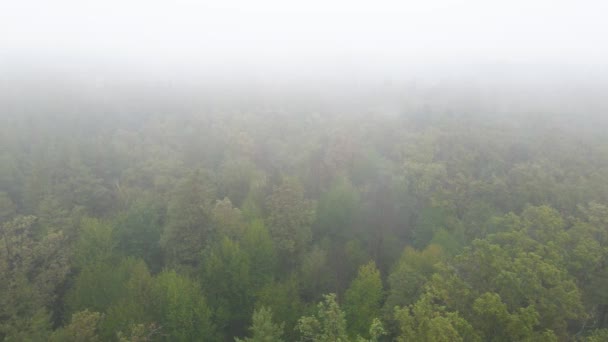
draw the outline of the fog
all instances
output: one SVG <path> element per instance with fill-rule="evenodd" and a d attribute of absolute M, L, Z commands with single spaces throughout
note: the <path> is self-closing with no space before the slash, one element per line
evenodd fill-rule
<path fill-rule="evenodd" d="M 368 112 L 376 110 L 392 114 L 418 110 L 429 105 L 456 112 L 516 113 L 521 112 L 569 112 L 569 108 L 577 108 L 577 113 L 599 113 L 605 110 L 608 74 L 608 24 L 603 17 L 608 5 L 601 1 L 511 1 L 507 2 L 438 0 L 413 2 L 323 1 L 318 0 L 295 3 L 271 0 L 257 1 L 25 1 L 4 1 L 0 5 L 0 84 L 4 106 L 23 111 L 32 106 L 45 107 L 61 98 L 107 106 L 121 98 L 149 106 L 165 99 L 169 103 L 186 102 L 195 107 L 210 102 L 246 106 L 255 101 L 267 105 L 313 106 L 328 105 Z"/>
<path fill-rule="evenodd" d="M 608 26 L 604 18 L 608 5 L 602 1 L 582 1 L 518 0 L 505 2 L 473 0 L 391 1 L 325 1 L 317 0 L 294 3 L 275 0 L 251 1 L 116 1 L 43 1 L 25 0 L 21 1 L 5 1 L 0 4 L 0 60 L 3 68 L 48 66 L 83 73 L 93 68 L 109 68 L 140 76 L 152 73 L 187 77 L 223 77 L 267 79 L 277 78 L 306 79 L 323 76 L 342 77 L 354 74 L 379 77 L 403 77 L 409 73 L 441 69 L 458 70 L 463 67 L 475 69 L 477 65 L 520 65 L 531 68 L 551 66 L 559 71 L 560 67 L 588 70 L 606 69 L 608 61 L 608 46 L 605 42 Z"/>
<path fill-rule="evenodd" d="M 117 0 L 0 0 L 0 341 L 107 341 L 111 342 L 236 341 L 386 342 L 391 341 L 608 341 L 608 26 L 606 1 L 492 0 L 357 1 Z"/>

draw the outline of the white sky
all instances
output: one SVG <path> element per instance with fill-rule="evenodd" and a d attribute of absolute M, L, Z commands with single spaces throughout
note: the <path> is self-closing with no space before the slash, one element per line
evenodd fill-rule
<path fill-rule="evenodd" d="M 110 60 L 120 64 L 173 65 L 207 67 L 235 65 L 246 68 L 277 67 L 287 69 L 313 65 L 328 68 L 349 64 L 355 65 L 376 64 L 400 66 L 412 63 L 465 63 L 488 62 L 572 64 L 606 66 L 608 59 L 608 1 L 514 0 L 404 0 L 400 1 L 312 0 L 261 0 L 239 1 L 235 0 L 199 1 L 109 0 L 92 1 L 80 0 L 0 0 L 0 58 L 4 56 L 33 59 L 51 56 L 58 58 Z"/>

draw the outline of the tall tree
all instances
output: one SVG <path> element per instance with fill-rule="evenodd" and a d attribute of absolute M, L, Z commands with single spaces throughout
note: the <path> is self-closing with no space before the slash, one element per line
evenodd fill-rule
<path fill-rule="evenodd" d="M 162 265 L 162 253 L 159 242 L 161 234 L 165 208 L 157 201 L 149 199 L 142 199 L 136 201 L 129 206 L 127 210 L 116 217 L 113 223 L 114 228 L 112 234 L 115 241 L 117 250 L 126 255 L 138 258 L 142 258 L 153 270 L 159 271 Z"/>
<path fill-rule="evenodd" d="M 161 243 L 169 265 L 174 266 L 182 266 L 194 268 L 199 264 L 201 253 L 214 233 L 210 213 L 212 200 L 214 199 L 215 187 L 209 174 L 203 171 L 196 171 L 190 175 L 179 184 L 169 203 L 167 223 L 161 237 Z"/>
<path fill-rule="evenodd" d="M 456 312 L 448 312 L 445 308 L 433 304 L 433 300 L 431 296 L 427 295 L 423 295 L 416 303 L 406 307 L 401 308 L 395 307 L 395 317 L 399 324 L 399 328 L 400 332 L 397 338 L 398 342 L 414 341 L 427 342 L 477 341 L 481 341 L 479 337 L 476 333 L 471 325 Z"/>
<path fill-rule="evenodd" d="M 266 307 L 272 310 L 273 314 L 285 324 L 285 339 L 289 341 L 294 341 L 297 339 L 295 327 L 299 318 L 305 313 L 306 308 L 306 304 L 301 298 L 298 280 L 293 274 L 282 281 L 275 281 L 264 286 L 258 293 L 256 307 Z"/>
<path fill-rule="evenodd" d="M 438 271 L 437 265 L 441 260 L 443 256 L 442 249 L 436 245 L 430 245 L 422 251 L 418 251 L 410 247 L 405 248 L 401 257 L 388 277 L 388 283 L 389 289 L 387 298 L 385 304 L 385 310 L 388 312 L 392 311 L 395 306 L 402 306 L 414 303 L 424 291 L 424 287 L 434 273 Z"/>
<path fill-rule="evenodd" d="M 153 307 L 152 311 L 156 321 L 162 328 L 162 341 L 168 341 L 218 340 L 211 319 L 212 313 L 202 293 L 200 285 L 194 281 L 173 271 L 164 271 L 155 278 L 152 289 Z"/>
<path fill-rule="evenodd" d="M 215 311 L 215 319 L 219 328 L 228 334 L 243 333 L 254 305 L 254 289 L 252 288 L 249 257 L 241 248 L 239 244 L 224 236 L 222 241 L 209 250 L 203 259 L 201 278 L 204 285 L 204 291 L 209 302 Z"/>
<path fill-rule="evenodd" d="M 311 225 L 314 219 L 313 203 L 304 197 L 304 190 L 300 182 L 295 179 L 284 179 L 280 185 L 275 187 L 272 193 L 267 200 L 268 216 L 268 227 L 272 237 L 275 241 L 275 245 L 281 256 L 284 264 L 294 265 L 298 257 L 302 255 L 311 239 Z"/>
<path fill-rule="evenodd" d="M 278 263 L 276 250 L 272 239 L 262 220 L 255 220 L 250 224 L 242 237 L 241 242 L 242 249 L 248 256 L 250 267 L 251 285 L 256 292 L 274 279 Z"/>
<path fill-rule="evenodd" d="M 312 316 L 303 316 L 298 322 L 297 329 L 300 334 L 300 341 L 305 342 L 347 342 L 349 339 L 346 330 L 346 324 L 345 315 L 337 303 L 335 294 L 329 294 L 324 296 L 323 301 L 318 304 L 316 314 Z"/>
<path fill-rule="evenodd" d="M 236 342 L 282 342 L 284 341 L 282 337 L 284 324 L 277 324 L 273 323 L 272 310 L 262 307 L 254 311 L 252 319 L 253 323 L 249 330 L 250 330 L 253 336 L 242 339 L 236 338 Z"/>
<path fill-rule="evenodd" d="M 51 306 L 55 302 L 57 289 L 63 284 L 69 271 L 67 242 L 65 237 L 61 231 L 50 232 L 40 237 L 36 233 L 36 216 L 16 216 L 11 221 L 0 223 L 0 338 L 10 338 L 24 331 L 35 331 L 33 325 L 40 325 L 47 317 L 47 309 L 57 309 Z"/>
<path fill-rule="evenodd" d="M 381 275 L 373 261 L 360 267 L 357 277 L 353 281 L 345 294 L 344 301 L 344 308 L 349 332 L 352 337 L 359 335 L 364 337 L 368 337 L 369 328 L 375 318 L 379 318 L 382 301 L 383 293 Z"/>
<path fill-rule="evenodd" d="M 98 327 L 104 316 L 98 312 L 90 312 L 88 309 L 74 313 L 69 324 L 57 330 L 51 335 L 49 340 L 52 342 L 95 342 L 100 341 L 98 334 Z"/>

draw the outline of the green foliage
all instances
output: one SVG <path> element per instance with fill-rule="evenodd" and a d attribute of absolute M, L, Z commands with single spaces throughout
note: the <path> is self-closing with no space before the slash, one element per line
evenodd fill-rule
<path fill-rule="evenodd" d="M 243 250 L 248 256 L 250 268 L 250 274 L 252 290 L 257 291 L 273 280 L 278 265 L 277 254 L 273 241 L 262 220 L 256 220 L 251 223 L 242 236 L 241 245 Z"/>
<path fill-rule="evenodd" d="M 252 319 L 253 323 L 250 329 L 252 336 L 244 339 L 235 338 L 236 342 L 280 342 L 284 341 L 282 338 L 284 324 L 278 325 L 273 323 L 271 310 L 262 306 L 261 308 L 254 311 Z"/>
<path fill-rule="evenodd" d="M 87 310 L 85 310 L 74 313 L 69 324 L 55 331 L 50 337 L 50 341 L 55 342 L 95 342 L 100 340 L 98 334 L 98 327 L 104 316 L 97 312 L 91 312 Z"/>
<path fill-rule="evenodd" d="M 217 338 L 211 319 L 212 313 L 201 293 L 200 285 L 194 281 L 173 271 L 164 271 L 155 278 L 151 290 L 152 300 L 151 304 L 155 322 L 162 328 L 163 341 L 176 341 L 213 340 Z"/>
<path fill-rule="evenodd" d="M 438 306 L 433 304 L 433 298 L 428 295 L 423 295 L 416 303 L 406 307 L 401 308 L 395 307 L 395 318 L 399 324 L 399 335 L 396 341 L 403 342 L 410 341 L 433 342 L 468 341 L 481 341 L 472 326 L 456 312 L 448 312 L 445 307 Z"/>
<path fill-rule="evenodd" d="M 40 229 L 39 234 L 43 234 L 60 231 L 67 235 L 74 236 L 80 224 L 81 218 L 77 211 L 70 213 L 60 201 L 55 196 L 47 196 L 43 198 L 38 206 L 37 212 L 38 222 Z"/>
<path fill-rule="evenodd" d="M 362 101 L 355 106 L 361 117 L 346 106 L 302 106 L 288 96 L 280 106 L 252 106 L 253 99 L 241 95 L 242 107 L 222 103 L 190 111 L 195 102 L 185 102 L 178 110 L 154 105 L 140 113 L 130 102 L 115 107 L 110 97 L 91 110 L 78 101 L 77 91 L 65 102 L 53 94 L 53 103 L 38 107 L 35 101 L 22 101 L 37 108 L 29 113 L 21 104 L 0 112 L 0 341 L 227 341 L 242 335 L 244 341 L 595 341 L 607 341 L 608 315 L 608 146 L 605 119 L 571 121 L 558 115 L 544 116 L 481 115 L 469 106 L 430 103 L 426 109 L 410 98 L 399 115 L 379 115 Z M 443 93 L 440 86 L 429 100 Z"/>
<path fill-rule="evenodd" d="M 222 241 L 208 252 L 203 259 L 202 272 L 202 278 L 204 286 L 204 291 L 209 302 L 215 311 L 215 319 L 219 327 L 228 333 L 243 330 L 253 308 L 254 300 L 250 269 L 250 260 L 246 252 L 241 249 L 239 243 L 225 237 Z"/>
<path fill-rule="evenodd" d="M 380 341 L 383 336 L 387 335 L 387 333 L 382 323 L 378 318 L 374 318 L 368 332 L 370 339 L 368 340 L 363 338 L 359 336 L 357 339 L 357 342 L 376 342 Z"/>
<path fill-rule="evenodd" d="M 403 169 L 404 175 L 403 177 L 407 188 L 412 193 L 420 200 L 427 200 L 429 197 L 432 191 L 438 189 L 440 180 L 444 178 L 446 173 L 445 166 L 439 163 L 428 162 L 432 157 L 433 152 L 429 150 L 424 152 L 420 151 L 420 156 L 414 156 L 415 159 L 425 160 L 423 161 L 409 160 L 405 162 Z M 424 153 L 428 153 L 425 155 L 421 155 Z"/>
<path fill-rule="evenodd" d="M 337 303 L 335 294 L 324 295 L 324 300 L 317 305 L 318 310 L 315 315 L 302 317 L 298 322 L 297 329 L 300 335 L 300 341 L 323 342 L 344 342 L 349 341 L 346 330 L 346 324 L 345 315 Z"/>
<path fill-rule="evenodd" d="M 440 246 L 445 253 L 450 256 L 455 256 L 461 253 L 464 247 L 465 243 L 464 231 L 460 229 L 456 229 L 450 232 L 446 229 L 442 228 L 435 232 L 430 242 L 430 245 L 435 245 Z"/>
<path fill-rule="evenodd" d="M 97 312 L 106 312 L 110 306 L 129 295 L 126 287 L 128 282 L 132 276 L 137 274 L 139 268 L 145 268 L 145 264 L 132 258 L 121 259 L 119 263 L 99 262 L 86 265 L 80 272 L 76 278 L 73 286 L 67 295 L 66 302 L 70 312 L 74 313 L 86 309 L 93 310 Z"/>
<path fill-rule="evenodd" d="M 232 203 L 229 198 L 225 198 L 222 200 L 217 200 L 211 212 L 212 219 L 218 231 L 218 235 L 226 236 L 232 239 L 236 239 L 244 234 L 245 227 L 245 223 L 243 220 L 241 212 L 238 208 L 233 207 Z"/>
<path fill-rule="evenodd" d="M 129 333 L 118 332 L 117 336 L 118 342 L 147 342 L 156 340 L 156 337 L 161 334 L 161 328 L 152 323 L 148 325 L 140 324 L 135 324 L 131 325 L 129 329 Z"/>
<path fill-rule="evenodd" d="M 539 315 L 536 311 L 533 305 L 523 308 L 519 308 L 516 313 L 509 313 L 507 309 L 507 305 L 502 302 L 500 296 L 494 293 L 485 293 L 476 299 L 473 305 L 473 309 L 475 316 L 475 326 L 479 328 L 480 333 L 485 337 L 484 340 L 491 341 L 551 341 L 557 339 L 551 330 L 537 332 L 535 329 L 539 322 Z"/>
<path fill-rule="evenodd" d="M 240 158 L 238 159 L 230 159 L 223 162 L 220 167 L 219 178 L 219 192 L 221 196 L 225 196 L 235 203 L 239 207 L 244 203 L 251 190 L 255 190 L 260 184 L 265 182 L 265 175 L 258 170 L 255 164 L 245 158 Z"/>
<path fill-rule="evenodd" d="M 167 222 L 161 237 L 161 243 L 169 265 L 174 266 L 195 267 L 199 265 L 201 253 L 214 233 L 210 212 L 215 190 L 215 186 L 209 174 L 202 171 L 196 171 L 183 180 L 177 187 L 169 203 L 167 216 Z"/>
<path fill-rule="evenodd" d="M 370 326 L 376 318 L 380 317 L 380 312 L 383 294 L 382 282 L 381 275 L 373 261 L 360 267 L 357 277 L 353 281 L 345 294 L 344 301 L 344 308 L 348 325 L 348 330 L 351 336 L 355 336 L 360 335 L 366 337 Z"/>
<path fill-rule="evenodd" d="M 289 341 L 296 340 L 295 332 L 295 327 L 298 320 L 304 313 L 306 308 L 305 304 L 300 297 L 298 284 L 298 280 L 294 275 L 280 282 L 276 281 L 268 284 L 258 292 L 257 308 L 266 307 L 273 312 L 274 316 L 280 319 L 285 325 L 285 339 Z"/>
<path fill-rule="evenodd" d="M 110 263 L 115 260 L 117 255 L 115 254 L 116 242 L 113 236 L 113 227 L 109 224 L 93 218 L 84 218 L 81 222 L 79 238 L 74 250 L 74 265 L 79 268 L 83 268 L 96 263 Z"/>
<path fill-rule="evenodd" d="M 44 336 L 45 329 L 41 329 L 49 319 L 46 308 L 55 302 L 57 290 L 64 281 L 68 272 L 68 257 L 66 248 L 67 242 L 62 232 L 51 232 L 40 238 L 36 238 L 36 216 L 16 216 L 11 220 L 0 225 L 0 337 L 17 340 L 28 338 L 36 339 L 39 335 Z"/>
<path fill-rule="evenodd" d="M 540 332 L 551 329 L 560 339 L 566 335 L 568 322 L 583 319 L 584 315 L 580 291 L 564 267 L 559 251 L 554 249 L 549 245 L 540 245 L 529 236 L 525 230 L 498 234 L 489 236 L 487 240 L 477 240 L 460 255 L 455 260 L 451 269 L 456 280 L 453 285 L 443 279 L 436 278 L 432 285 L 437 293 L 441 293 L 442 298 L 467 316 L 473 311 L 470 307 L 478 300 L 484 301 L 500 299 L 507 307 L 502 314 L 505 318 L 507 311 L 520 317 L 519 329 Z M 547 229 L 551 230 L 557 226 L 551 223 L 559 221 L 545 219 L 533 225 L 534 230 L 528 233 L 534 237 Z M 503 327 L 494 329 L 508 330 L 514 318 L 503 319 Z M 484 321 L 476 319 L 470 322 L 476 326 Z M 466 293 L 459 289 L 464 285 L 470 288 Z M 487 292 L 494 293 L 496 297 L 488 297 Z M 501 323 L 497 317 L 495 325 Z M 534 317 L 538 317 L 538 325 L 536 322 Z"/>
<path fill-rule="evenodd" d="M 593 331 L 590 335 L 584 338 L 583 341 L 588 342 L 600 342 L 608 340 L 608 329 L 598 329 L 594 331 Z"/>
<path fill-rule="evenodd" d="M 132 336 L 143 327 L 142 333 L 150 334 L 152 331 L 148 331 L 151 326 L 155 325 L 157 318 L 154 314 L 154 308 L 151 304 L 154 300 L 152 291 L 153 279 L 144 261 L 138 260 L 129 265 L 129 273 L 128 278 L 123 286 L 120 298 L 113 300 L 111 305 L 107 308 L 106 315 L 100 329 L 100 335 L 105 340 L 111 339 L 117 332 L 124 331 L 130 331 Z M 159 331 L 157 326 L 153 331 Z"/>
<path fill-rule="evenodd" d="M 317 233 L 321 236 L 329 236 L 333 241 L 337 242 L 346 240 L 353 234 L 352 227 L 356 221 L 360 206 L 360 199 L 357 191 L 347 178 L 342 177 L 335 181 L 327 193 L 322 196 L 317 207 L 317 221 L 316 225 Z"/>
<path fill-rule="evenodd" d="M 303 256 L 299 273 L 301 292 L 304 298 L 313 301 L 320 299 L 321 295 L 335 288 L 336 280 L 336 276 L 330 267 L 328 253 L 327 249 L 317 245 L 315 245 L 310 251 Z"/>
<path fill-rule="evenodd" d="M 162 256 L 159 241 L 162 230 L 163 208 L 159 204 L 149 200 L 141 200 L 134 203 L 123 213 L 117 216 L 113 224 L 114 227 L 112 235 L 116 244 L 116 249 L 125 255 L 143 259 L 153 270 L 158 271 L 162 263 Z"/>
<path fill-rule="evenodd" d="M 429 207 L 422 210 L 419 214 L 413 233 L 413 246 L 418 249 L 424 249 L 430 242 L 438 231 L 445 230 L 448 228 L 448 219 L 445 209 Z"/>
<path fill-rule="evenodd" d="M 52 328 L 50 320 L 50 316 L 45 309 L 39 309 L 34 312 L 32 316 L 25 319 L 19 320 L 10 325 L 2 325 L 2 331 L 3 341 L 9 342 L 10 341 L 23 341 L 44 342 L 49 340 L 52 332 Z"/>
<path fill-rule="evenodd" d="M 422 251 L 418 251 L 410 247 L 406 247 L 401 257 L 388 278 L 389 291 L 385 304 L 385 310 L 391 310 L 396 306 L 402 306 L 411 304 L 417 301 L 424 290 L 425 285 L 433 274 L 437 271 L 436 265 L 442 260 L 443 254 L 442 249 L 436 245 L 430 245 Z"/>
<path fill-rule="evenodd" d="M 275 242 L 276 247 L 284 261 L 292 265 L 296 262 L 294 259 L 301 255 L 305 250 L 311 239 L 311 225 L 314 219 L 314 212 L 312 203 L 304 197 L 304 189 L 299 181 L 292 179 L 284 179 L 280 186 L 274 187 L 272 194 L 267 198 L 268 217 L 267 221 L 269 230 Z"/>

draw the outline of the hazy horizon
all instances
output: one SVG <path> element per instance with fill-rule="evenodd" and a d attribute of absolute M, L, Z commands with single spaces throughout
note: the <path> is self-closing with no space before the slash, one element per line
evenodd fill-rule
<path fill-rule="evenodd" d="M 477 69 L 513 70 L 521 74 L 537 69 L 550 70 L 558 75 L 562 72 L 590 77 L 605 74 L 608 63 L 608 46 L 605 42 L 608 26 L 603 18 L 608 6 L 598 1 L 511 1 L 504 3 L 473 0 L 464 1 L 440 0 L 420 2 L 310 1 L 292 4 L 274 0 L 251 2 L 239 1 L 203 2 L 189 1 L 73 1 L 67 0 L 48 2 L 26 0 L 0 4 L 0 71 L 52 69 L 70 74 L 96 73 L 107 76 L 122 72 L 123 77 L 144 79 L 149 75 L 183 80 L 208 78 L 269 81 L 275 79 L 302 81 L 327 78 L 348 79 L 353 76 L 392 81 L 432 75 L 468 74 Z"/>

